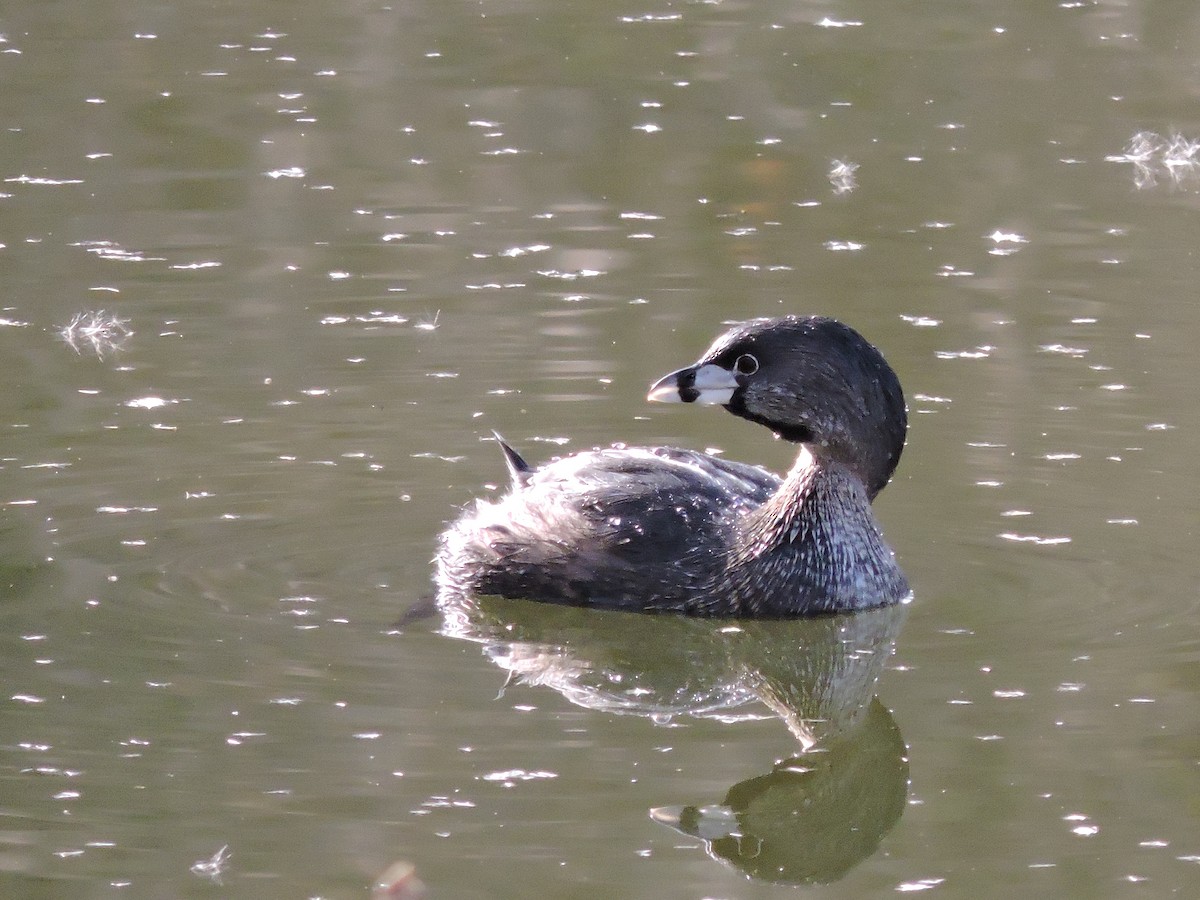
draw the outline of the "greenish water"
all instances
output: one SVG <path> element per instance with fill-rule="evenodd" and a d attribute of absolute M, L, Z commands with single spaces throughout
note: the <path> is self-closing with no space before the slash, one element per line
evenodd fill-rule
<path fill-rule="evenodd" d="M 0 895 L 16 897 L 357 897 L 394 861 L 409 861 L 434 897 L 860 897 L 916 892 L 952 897 L 1194 895 L 1200 882 L 1200 757 L 1195 362 L 1200 181 L 1193 167 L 1200 16 L 1146 1 L 1010 7 L 981 4 L 512 2 L 127 4 L 95 15 L 74 4 L 18 3 L 0 22 L 0 731 Z M 910 443 L 876 509 L 914 587 L 915 601 L 893 618 L 726 626 L 511 605 L 474 619 L 392 624 L 427 592 L 435 536 L 457 508 L 505 478 L 489 430 L 498 428 L 532 460 L 613 441 L 705 447 L 784 470 L 790 448 L 717 410 L 649 407 L 645 386 L 701 351 L 724 320 L 786 312 L 835 314 L 870 337 L 898 370 L 910 403 Z"/>

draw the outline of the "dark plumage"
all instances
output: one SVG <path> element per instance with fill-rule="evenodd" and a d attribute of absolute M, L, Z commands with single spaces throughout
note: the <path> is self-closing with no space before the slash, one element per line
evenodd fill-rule
<path fill-rule="evenodd" d="M 908 422 L 900 383 L 878 350 L 850 327 L 827 317 L 787 317 L 739 323 L 720 337 L 696 363 L 666 376 L 650 387 L 649 400 L 717 404 L 802 446 L 787 477 L 696 451 L 671 448 L 617 448 L 577 453 L 534 470 L 501 440 L 513 487 L 495 502 L 478 501 L 444 531 L 436 561 L 440 602 L 449 603 L 481 593 L 603 608 L 739 616 L 792 616 L 858 609 L 899 602 L 909 587 L 871 513 L 870 502 L 890 479 L 902 452 Z"/>

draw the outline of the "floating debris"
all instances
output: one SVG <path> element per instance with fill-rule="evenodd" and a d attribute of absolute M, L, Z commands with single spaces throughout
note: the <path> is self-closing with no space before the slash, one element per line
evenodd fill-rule
<path fill-rule="evenodd" d="M 123 350 L 126 342 L 134 333 L 129 327 L 129 320 L 121 318 L 104 310 L 78 312 L 71 320 L 58 331 L 60 338 L 79 354 L 85 348 L 89 348 L 102 360 L 106 353 Z"/>
<path fill-rule="evenodd" d="M 228 845 L 224 845 L 210 858 L 197 861 L 190 867 L 190 871 L 195 875 L 206 878 L 218 885 L 222 884 L 222 876 L 232 856 Z"/>
<path fill-rule="evenodd" d="M 831 167 L 827 176 L 834 189 L 834 194 L 842 194 L 851 192 L 857 188 L 857 179 L 855 174 L 860 165 L 848 161 L 835 159 L 831 163 Z"/>
<path fill-rule="evenodd" d="M 1200 141 L 1192 141 L 1177 133 L 1172 133 L 1165 137 L 1152 131 L 1140 131 L 1132 136 L 1123 153 L 1105 156 L 1107 162 L 1125 163 L 1133 166 L 1135 185 L 1139 190 L 1156 186 L 1160 178 L 1165 178 L 1174 187 L 1182 187 L 1199 181 L 1197 169 L 1200 164 L 1197 155 L 1200 151 Z"/>
<path fill-rule="evenodd" d="M 426 887 L 417 875 L 415 867 L 412 863 L 405 861 L 396 861 L 375 879 L 371 895 L 374 900 L 420 900 L 428 895 Z"/>

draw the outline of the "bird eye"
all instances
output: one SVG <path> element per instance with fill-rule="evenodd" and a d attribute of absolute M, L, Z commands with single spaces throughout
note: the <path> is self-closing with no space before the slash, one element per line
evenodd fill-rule
<path fill-rule="evenodd" d="M 734 367 L 737 372 L 742 375 L 753 375 L 759 370 L 759 363 L 756 357 L 747 353 L 739 356 L 735 362 Z"/>

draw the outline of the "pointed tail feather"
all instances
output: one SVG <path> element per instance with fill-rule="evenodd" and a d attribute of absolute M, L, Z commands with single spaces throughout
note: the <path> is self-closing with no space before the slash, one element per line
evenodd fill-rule
<path fill-rule="evenodd" d="M 502 450 L 510 477 L 514 489 L 524 486 L 532 470 L 530 466 L 520 455 L 497 431 L 493 430 L 492 434 Z"/>

